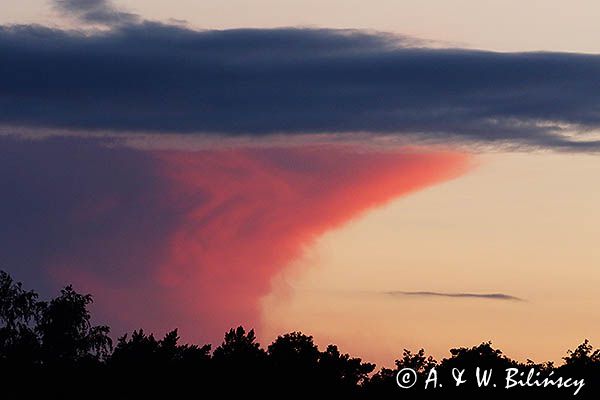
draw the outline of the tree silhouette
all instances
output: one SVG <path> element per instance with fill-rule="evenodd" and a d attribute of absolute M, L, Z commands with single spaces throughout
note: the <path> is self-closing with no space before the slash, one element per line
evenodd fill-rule
<path fill-rule="evenodd" d="M 38 301 L 38 295 L 32 291 L 25 291 L 20 283 L 15 282 L 6 272 L 0 270 L 0 368 L 32 365 L 38 362 L 39 347 L 40 345 L 36 333 L 32 324 L 39 321 L 42 303 Z"/>
<path fill-rule="evenodd" d="M 336 345 L 329 345 L 324 352 L 320 352 L 312 337 L 298 332 L 293 332 L 278 337 L 268 348 L 269 359 L 274 369 L 273 376 L 280 389 L 294 387 L 296 392 L 314 392 L 314 388 L 318 387 L 321 394 L 329 393 L 347 397 L 354 397 L 357 388 L 361 386 L 376 366 L 373 364 L 365 363 L 359 358 L 353 358 L 346 354 L 341 354 Z M 308 385 L 298 385 L 298 382 L 308 382 Z"/>
<path fill-rule="evenodd" d="M 318 347 L 314 344 L 312 336 L 308 336 L 298 332 L 292 332 L 278 337 L 273 343 L 268 346 L 268 353 L 275 367 L 279 369 L 291 369 L 300 373 L 309 371 L 315 368 L 319 359 L 319 352 Z"/>
<path fill-rule="evenodd" d="M 268 375 L 267 354 L 261 347 L 257 341 L 255 333 L 253 329 L 247 332 L 244 328 L 240 326 L 227 332 L 221 345 L 214 350 L 212 358 L 213 371 L 210 375 L 213 381 L 218 383 L 218 385 L 225 394 L 241 394 L 248 393 L 252 387 L 268 387 L 267 379 Z"/>
<path fill-rule="evenodd" d="M 565 366 L 570 367 L 574 367 L 585 368 L 594 365 L 598 365 L 600 362 L 600 349 L 594 350 L 590 344 L 588 339 L 585 339 L 583 343 L 578 346 L 575 350 L 567 350 L 567 356 L 562 359 L 565 361 Z"/>
<path fill-rule="evenodd" d="M 125 370 L 127 369 L 135 371 L 140 368 L 149 368 L 154 366 L 158 361 L 158 342 L 152 334 L 146 336 L 142 329 L 132 332 L 131 338 L 126 334 L 118 339 L 118 342 L 110 359 L 111 366 Z"/>
<path fill-rule="evenodd" d="M 357 387 L 361 387 L 368 379 L 369 374 L 375 369 L 375 364 L 367 363 L 363 363 L 360 358 L 354 358 L 347 354 L 341 354 L 336 345 L 328 345 L 325 351 L 319 354 L 319 370 L 321 377 L 322 384 L 329 386 L 339 395 L 344 395 L 349 396 Z"/>
<path fill-rule="evenodd" d="M 167 333 L 162 340 L 156 340 L 153 334 L 146 335 L 142 329 L 132 332 L 130 338 L 127 334 L 119 338 L 112 355 L 107 362 L 112 379 L 123 389 L 122 393 L 132 397 L 143 395 L 154 396 L 159 393 L 173 395 L 184 390 L 179 385 L 170 387 L 167 383 L 206 376 L 210 359 L 210 344 L 201 347 L 194 345 L 180 345 L 177 329 Z"/>
<path fill-rule="evenodd" d="M 245 329 L 241 326 L 237 328 L 229 330 L 225 335 L 223 343 L 214 350 L 213 359 L 217 362 L 227 364 L 237 364 L 243 366 L 261 362 L 265 359 L 266 354 L 257 341 L 254 330 L 253 329 L 246 333 Z"/>
<path fill-rule="evenodd" d="M 167 333 L 162 340 L 157 341 L 152 334 L 146 335 L 142 329 L 138 331 L 134 331 L 129 339 L 127 334 L 120 338 L 109 361 L 110 365 L 115 368 L 132 371 L 143 369 L 149 370 L 162 368 L 171 369 L 193 369 L 202 367 L 207 363 L 210 358 L 210 345 L 205 345 L 201 347 L 194 345 L 178 345 L 179 338 L 177 329 Z"/>
<path fill-rule="evenodd" d="M 61 295 L 42 306 L 41 317 L 36 329 L 40 336 L 42 353 L 44 362 L 49 363 L 69 364 L 84 361 L 100 361 L 107 357 L 112 349 L 112 340 L 109 336 L 109 326 L 92 326 L 90 322 L 91 316 L 87 308 L 92 302 L 92 296 L 79 294 L 70 285 L 61 290 Z"/>
<path fill-rule="evenodd" d="M 77 293 L 71 286 L 66 286 L 57 297 L 46 302 L 39 300 L 35 292 L 26 290 L 6 273 L 0 271 L 0 399 L 57 398 L 63 399 L 180 398 L 218 393 L 221 397 L 278 395 L 284 397 L 314 396 L 340 398 L 388 399 L 395 396 L 424 399 L 458 396 L 463 399 L 480 398 L 495 399 L 564 398 L 572 396 L 574 390 L 566 391 L 553 387 L 546 389 L 518 387 L 508 392 L 492 387 L 478 388 L 473 378 L 458 389 L 448 380 L 434 390 L 425 390 L 423 383 L 433 367 L 439 375 L 448 378 L 454 370 L 478 368 L 500 374 L 507 368 L 518 368 L 525 371 L 531 368 L 548 375 L 585 379 L 585 388 L 576 398 L 599 399 L 600 350 L 594 349 L 587 339 L 564 357 L 563 364 L 557 367 L 551 362 L 537 364 L 529 360 L 524 364 L 510 359 L 488 341 L 472 347 L 458 347 L 450 350 L 450 356 L 438 362 L 422 349 L 414 353 L 406 349 L 395 362 L 394 368 L 382 368 L 374 374 L 375 365 L 341 352 L 336 345 L 330 344 L 322 352 L 311 336 L 296 332 L 280 335 L 264 350 L 257 340 L 255 332 L 240 326 L 225 333 L 223 342 L 211 353 L 211 346 L 181 344 L 177 328 L 167 333 L 160 340 L 140 329 L 120 337 L 113 350 L 108 326 L 92 324 L 88 308 L 92 301 L 91 295 Z M 420 384 L 402 391 L 396 382 L 396 374 L 405 368 L 414 369 Z"/>
<path fill-rule="evenodd" d="M 404 349 L 402 358 L 395 360 L 396 369 L 383 368 L 379 371 L 367 382 L 371 393 L 377 393 L 381 395 L 387 393 L 397 390 L 396 374 L 405 368 L 411 368 L 417 373 L 419 381 L 424 382 L 427 374 L 430 369 L 438 366 L 437 361 L 430 356 L 427 356 L 424 349 L 420 349 L 417 353 L 412 353 L 409 349 Z M 416 386 L 409 390 L 412 394 L 420 388 Z"/>

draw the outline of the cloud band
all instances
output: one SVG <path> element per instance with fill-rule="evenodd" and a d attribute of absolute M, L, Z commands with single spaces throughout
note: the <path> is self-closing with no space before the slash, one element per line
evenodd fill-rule
<path fill-rule="evenodd" d="M 270 134 L 361 133 L 453 142 L 496 144 L 581 151 L 597 151 L 600 143 L 586 133 L 600 128 L 600 56 L 562 53 L 498 53 L 474 50 L 425 48 L 408 38 L 360 31 L 316 29 L 241 29 L 221 31 L 198 31 L 178 26 L 145 22 L 119 24 L 100 32 L 71 32 L 36 26 L 0 27 L 0 52 L 4 55 L 0 70 L 0 125 L 123 132 L 194 133 L 261 136 Z"/>

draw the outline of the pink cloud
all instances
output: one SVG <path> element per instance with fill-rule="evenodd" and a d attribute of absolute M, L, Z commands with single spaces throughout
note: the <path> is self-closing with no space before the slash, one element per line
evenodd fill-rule
<path fill-rule="evenodd" d="M 119 332 L 141 327 L 160 333 L 178 326 L 186 340 L 218 342 L 227 328 L 240 324 L 250 327 L 259 324 L 259 299 L 268 293 L 272 277 L 301 254 L 319 235 L 395 198 L 430 185 L 456 177 L 468 169 L 471 159 L 462 153 L 411 149 L 384 152 L 363 149 L 359 146 L 336 145 L 253 148 L 211 149 L 196 151 L 144 151 L 85 144 L 55 143 L 62 151 L 49 171 L 55 182 L 43 195 L 43 203 L 56 204 L 42 217 L 29 221 L 32 230 L 39 225 L 31 251 L 36 251 L 36 245 L 44 249 L 43 255 L 33 259 L 34 268 L 50 275 L 55 282 L 73 282 L 78 290 L 92 292 L 96 297 L 95 312 Z M 43 171 L 29 166 L 20 184 L 25 186 Z M 38 154 L 56 154 L 44 147 Z M 69 173 L 76 173 L 81 179 L 71 179 Z M 18 164 L 23 159 L 16 157 L 13 163 Z M 23 258 L 15 253 L 15 261 Z"/>
<path fill-rule="evenodd" d="M 187 210 L 185 221 L 169 238 L 170 258 L 160 266 L 157 278 L 165 286 L 173 289 L 169 294 L 171 304 L 186 304 L 180 315 L 180 321 L 197 321 L 197 326 L 211 338 L 218 338 L 227 328 L 239 324 L 254 326 L 259 319 L 258 300 L 269 292 L 271 278 L 294 259 L 318 236 L 356 217 L 366 210 L 385 203 L 396 197 L 456 176 L 465 170 L 469 160 L 464 154 L 420 151 L 388 152 L 361 151 L 358 147 L 326 146 L 258 149 L 248 148 L 216 151 L 160 153 L 159 158 L 164 164 L 164 172 L 173 184 L 170 195 L 174 203 L 182 202 L 181 209 Z"/>

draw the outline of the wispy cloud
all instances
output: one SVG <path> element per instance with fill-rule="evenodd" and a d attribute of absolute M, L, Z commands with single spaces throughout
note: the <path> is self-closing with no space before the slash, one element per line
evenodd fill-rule
<path fill-rule="evenodd" d="M 87 23 L 107 25 L 129 24 L 137 22 L 141 19 L 137 14 L 125 12 L 116 7 L 110 0 L 51 0 L 55 9 L 68 16 L 73 17 Z"/>
<path fill-rule="evenodd" d="M 497 300 L 524 301 L 524 299 L 510 295 L 502 293 L 465 293 L 443 292 L 421 291 L 391 291 L 384 293 L 393 296 L 408 296 L 431 297 L 463 298 L 471 298 L 482 299 Z"/>

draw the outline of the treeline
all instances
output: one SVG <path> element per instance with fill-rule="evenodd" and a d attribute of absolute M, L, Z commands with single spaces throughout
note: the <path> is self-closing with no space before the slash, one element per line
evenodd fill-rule
<path fill-rule="evenodd" d="M 343 353 L 333 344 L 321 351 L 311 337 L 298 332 L 282 335 L 265 348 L 258 343 L 253 330 L 246 331 L 242 326 L 227 332 L 221 345 L 212 350 L 210 345 L 180 344 L 177 329 L 158 339 L 142 330 L 123 336 L 113 343 L 108 326 L 92 326 L 88 307 L 92 301 L 92 296 L 77 293 L 70 285 L 62 289 L 59 296 L 48 301 L 41 301 L 35 292 L 26 290 L 5 272 L 0 272 L 0 399 L 42 398 L 47 399 L 86 399 L 189 398 L 270 395 L 286 398 L 302 396 L 331 396 L 337 398 L 443 398 L 449 395 L 465 398 L 530 398 L 599 398 L 598 383 L 600 379 L 600 350 L 594 350 L 587 340 L 568 353 L 559 367 L 551 363 L 522 363 L 512 360 L 488 343 L 469 348 L 457 348 L 450 351 L 451 357 L 437 361 L 422 350 L 415 353 L 405 350 L 393 368 L 376 369 L 375 365 Z M 513 368 L 525 375 L 515 374 L 513 380 L 526 378 L 529 371 L 533 369 L 533 379 L 543 383 L 542 379 L 572 378 L 570 387 L 559 387 L 555 384 L 506 387 L 506 371 Z M 480 372 L 491 370 L 493 375 L 488 385 L 480 387 L 475 376 L 478 366 Z M 456 388 L 456 377 L 462 369 L 464 382 Z M 414 376 L 398 374 L 406 368 L 416 371 Z M 399 385 L 409 386 L 415 376 L 417 381 L 410 389 L 403 389 Z M 585 383 L 574 396 L 579 381 Z"/>

